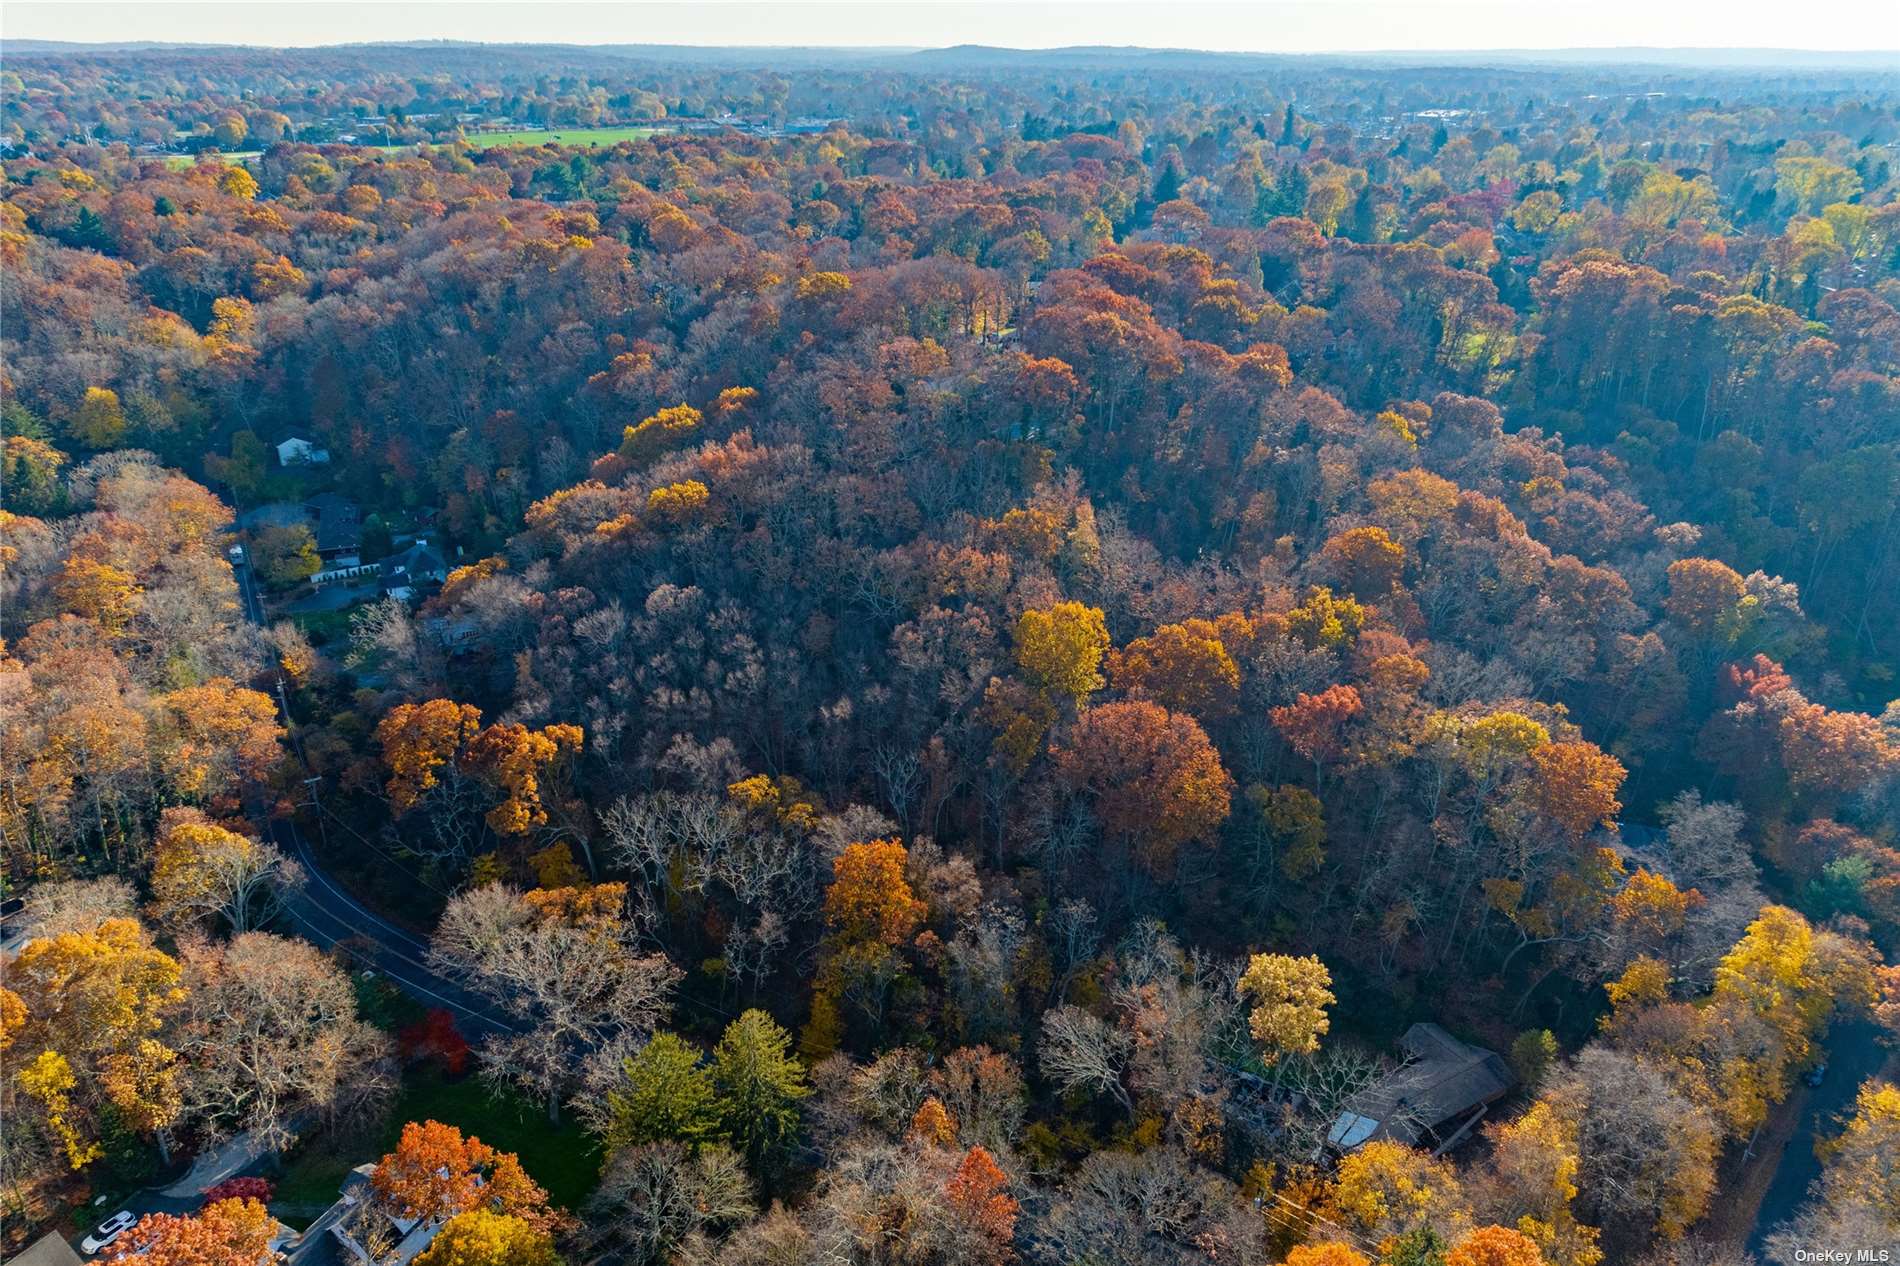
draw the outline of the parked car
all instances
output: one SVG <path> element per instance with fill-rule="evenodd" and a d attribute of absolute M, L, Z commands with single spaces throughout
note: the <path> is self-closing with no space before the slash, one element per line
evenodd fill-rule
<path fill-rule="evenodd" d="M 92 1232 L 82 1240 L 81 1249 L 88 1254 L 99 1253 L 112 1244 L 138 1221 L 136 1214 L 122 1209 L 104 1221 Z"/>

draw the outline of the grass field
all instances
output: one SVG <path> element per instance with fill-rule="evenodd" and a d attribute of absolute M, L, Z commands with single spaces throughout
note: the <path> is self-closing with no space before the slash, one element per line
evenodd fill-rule
<path fill-rule="evenodd" d="M 335 1200 L 343 1178 L 354 1165 L 377 1160 L 394 1148 L 405 1122 L 432 1120 L 452 1125 L 501 1150 L 516 1153 L 528 1174 L 547 1190 L 554 1206 L 575 1210 L 597 1186 L 601 1159 L 598 1144 L 569 1119 L 558 1130 L 548 1128 L 543 1112 L 515 1094 L 492 1095 L 485 1084 L 472 1075 L 458 1081 L 449 1081 L 431 1068 L 412 1069 L 382 1131 L 376 1137 L 351 1144 L 320 1136 L 291 1155 L 278 1179 L 272 1208 L 286 1223 L 303 1228 Z"/>
<path fill-rule="evenodd" d="M 588 129 L 570 129 L 555 131 L 532 130 L 476 133 L 467 136 L 470 147 L 481 149 L 504 146 L 533 146 L 551 143 L 572 146 L 611 146 L 621 142 L 647 139 L 661 129 L 647 127 L 612 127 Z"/>
<path fill-rule="evenodd" d="M 219 154 L 220 160 L 227 164 L 248 162 L 262 156 L 262 150 L 251 150 Z M 167 166 L 174 169 L 187 169 L 196 165 L 199 160 L 198 155 L 167 155 L 164 160 Z"/>
<path fill-rule="evenodd" d="M 649 127 L 610 127 L 589 129 L 539 130 L 520 130 L 468 134 L 467 140 L 472 149 L 551 144 L 570 146 L 611 146 L 621 142 L 643 140 L 668 129 Z M 244 163 L 262 157 L 260 149 L 221 154 L 221 159 L 228 163 Z M 166 164 L 175 169 L 184 169 L 196 165 L 197 155 L 174 154 L 165 157 Z M 399 150 L 411 150 L 410 145 L 392 147 Z M 369 146 L 380 150 L 384 146 Z"/>

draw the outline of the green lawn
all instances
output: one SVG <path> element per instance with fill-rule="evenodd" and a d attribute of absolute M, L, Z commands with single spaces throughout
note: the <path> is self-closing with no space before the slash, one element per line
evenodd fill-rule
<path fill-rule="evenodd" d="M 314 645 L 321 647 L 333 644 L 342 647 L 349 640 L 354 612 L 350 607 L 335 611 L 305 612 L 290 615 L 290 621 L 307 635 Z"/>
<path fill-rule="evenodd" d="M 376 1160 L 394 1148 L 405 1122 L 429 1120 L 450 1124 L 503 1151 L 515 1153 L 530 1176 L 547 1189 L 554 1206 L 577 1209 L 597 1184 L 601 1159 L 598 1144 L 570 1120 L 557 1129 L 549 1127 L 543 1113 L 514 1094 L 492 1095 L 484 1083 L 473 1076 L 450 1082 L 430 1067 L 412 1069 L 379 1136 L 352 1144 L 320 1136 L 292 1154 L 285 1163 L 272 1204 L 273 1212 L 293 1226 L 304 1227 L 335 1199 L 343 1178 L 354 1165 Z"/>
<path fill-rule="evenodd" d="M 605 127 L 556 130 L 517 130 L 468 134 L 467 143 L 475 149 L 510 146 L 536 146 L 545 144 L 610 147 L 621 142 L 643 140 L 668 129 L 651 127 Z M 175 169 L 188 169 L 200 161 L 196 155 L 175 154 L 165 156 L 166 165 Z M 245 163 L 261 157 L 262 151 L 253 150 L 221 154 L 219 158 L 228 163 Z M 412 145 L 388 147 L 377 145 L 364 148 L 414 150 Z"/>
<path fill-rule="evenodd" d="M 467 135 L 469 146 L 479 149 L 501 146 L 532 146 L 552 143 L 571 146 L 611 146 L 624 141 L 645 140 L 661 129 L 646 127 L 611 127 L 587 129 L 568 129 L 556 131 L 530 130 L 476 133 Z"/>
<path fill-rule="evenodd" d="M 227 152 L 217 157 L 226 164 L 235 163 L 244 163 L 261 157 L 262 150 Z M 167 166 L 176 169 L 189 169 L 199 162 L 198 155 L 167 155 L 164 160 Z"/>

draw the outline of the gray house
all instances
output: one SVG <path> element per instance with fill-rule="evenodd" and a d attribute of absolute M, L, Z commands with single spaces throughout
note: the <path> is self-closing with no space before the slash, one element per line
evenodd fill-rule
<path fill-rule="evenodd" d="M 286 1266 L 405 1266 L 428 1247 L 444 1224 L 438 1220 L 403 1219 L 395 1216 L 372 1199 L 370 1181 L 377 1167 L 372 1162 L 356 1166 L 342 1183 L 338 1200 L 306 1229 L 300 1239 L 286 1251 Z"/>
<path fill-rule="evenodd" d="M 1399 1043 L 1408 1056 L 1403 1066 L 1349 1099 L 1328 1133 L 1328 1147 L 1343 1154 L 1377 1138 L 1441 1152 L 1455 1145 L 1517 1081 L 1506 1062 L 1495 1052 L 1463 1043 L 1438 1025 L 1418 1022 L 1409 1029 Z"/>
<path fill-rule="evenodd" d="M 444 582 L 448 569 L 444 556 L 423 538 L 401 552 L 380 561 L 382 590 L 385 594 L 406 601 L 412 599 L 421 587 Z"/>
<path fill-rule="evenodd" d="M 335 492 L 325 492 L 311 497 L 302 504 L 309 519 L 318 553 L 328 563 L 346 566 L 356 563 L 361 537 L 361 515 L 358 506 L 351 500 Z"/>

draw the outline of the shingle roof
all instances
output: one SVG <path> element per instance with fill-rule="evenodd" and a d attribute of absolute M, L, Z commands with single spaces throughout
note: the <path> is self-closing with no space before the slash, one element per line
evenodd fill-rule
<path fill-rule="evenodd" d="M 360 542 L 361 524 L 360 512 L 356 504 L 340 494 L 326 492 L 312 497 L 305 502 L 305 509 L 315 517 L 314 535 L 319 552 L 353 549 Z"/>
<path fill-rule="evenodd" d="M 1377 1136 L 1415 1146 L 1431 1129 L 1502 1097 L 1516 1082 L 1504 1060 L 1492 1051 L 1465 1044 L 1436 1024 L 1415 1023 L 1400 1041 L 1409 1058 L 1404 1066 L 1350 1099 L 1328 1135 L 1334 1146 L 1349 1149 Z"/>
<path fill-rule="evenodd" d="M 7 1260 L 6 1266 L 80 1266 L 82 1259 L 67 1241 L 56 1233 L 48 1233 L 17 1256 Z"/>

